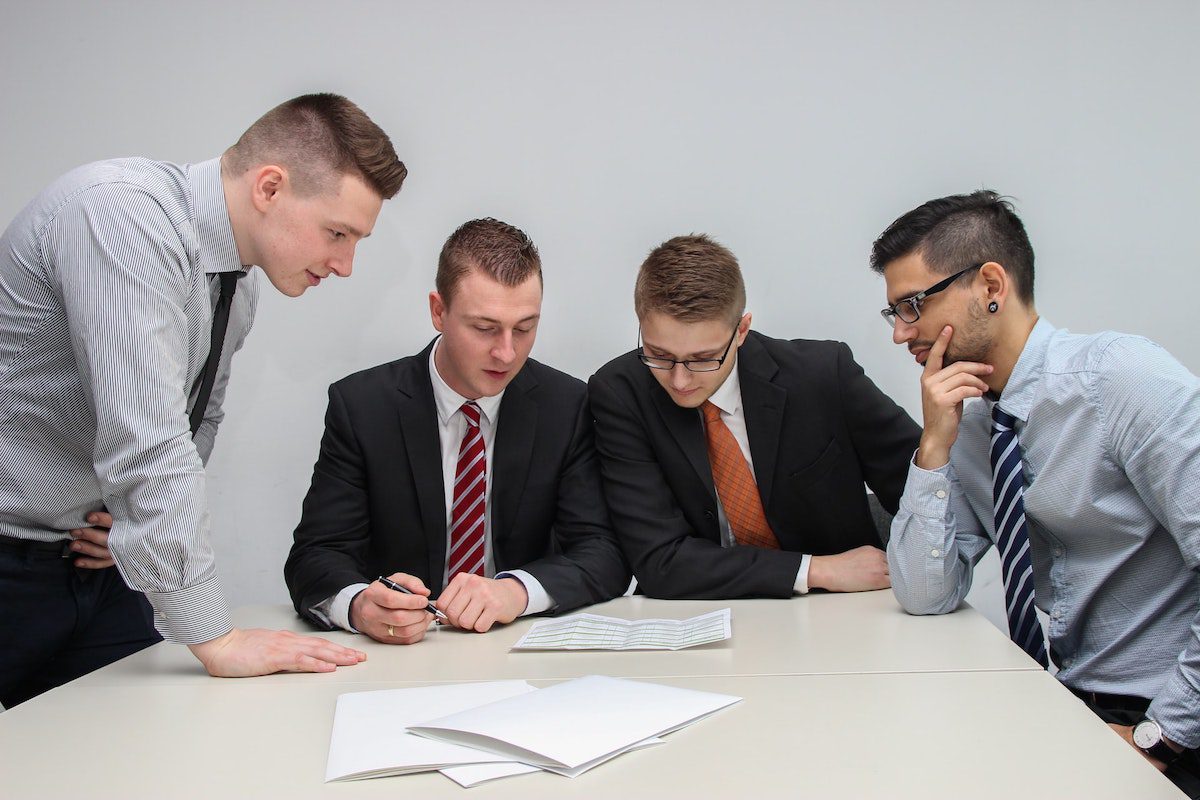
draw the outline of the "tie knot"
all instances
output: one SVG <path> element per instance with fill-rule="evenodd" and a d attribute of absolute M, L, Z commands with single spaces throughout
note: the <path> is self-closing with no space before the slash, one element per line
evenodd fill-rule
<path fill-rule="evenodd" d="M 1016 418 L 1001 409 L 998 403 L 992 405 L 992 411 L 993 429 L 998 430 L 1006 430 L 1011 431 L 1015 430 Z"/>
<path fill-rule="evenodd" d="M 469 425 L 475 427 L 479 427 L 481 411 L 475 402 L 470 401 L 462 405 L 461 410 Z"/>
<path fill-rule="evenodd" d="M 701 410 L 706 424 L 711 424 L 720 420 L 721 409 L 709 401 L 705 401 L 701 406 Z"/>

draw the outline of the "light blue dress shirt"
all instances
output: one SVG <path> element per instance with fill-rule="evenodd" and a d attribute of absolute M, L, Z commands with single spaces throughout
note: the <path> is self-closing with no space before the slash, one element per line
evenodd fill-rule
<path fill-rule="evenodd" d="M 1059 679 L 1075 689 L 1152 698 L 1148 712 L 1170 739 L 1188 748 L 1200 747 L 1200 381 L 1162 348 L 1140 337 L 1112 332 L 1076 336 L 1040 320 L 1033 330 L 998 403 L 1016 418 L 1026 483 L 1025 498 L 1037 606 L 1049 616 L 1048 635 Z M 955 610 L 969 590 L 973 568 L 995 540 L 989 447 L 991 399 L 967 402 L 949 464 L 930 472 L 912 465 L 888 549 L 893 591 L 910 614 L 938 614 Z"/>

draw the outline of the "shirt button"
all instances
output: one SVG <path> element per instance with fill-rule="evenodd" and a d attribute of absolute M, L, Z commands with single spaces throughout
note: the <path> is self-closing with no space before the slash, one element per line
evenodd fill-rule
<path fill-rule="evenodd" d="M 946 499 L 946 492 L 940 489 L 935 492 L 935 496 L 939 499 Z"/>
<path fill-rule="evenodd" d="M 931 557 L 936 558 L 940 557 L 941 551 L 935 548 L 936 549 L 932 549 L 930 553 Z"/>
<path fill-rule="evenodd" d="M 1051 615 L 1053 619 L 1057 620 L 1061 620 L 1063 616 L 1062 610 L 1055 609 Z"/>

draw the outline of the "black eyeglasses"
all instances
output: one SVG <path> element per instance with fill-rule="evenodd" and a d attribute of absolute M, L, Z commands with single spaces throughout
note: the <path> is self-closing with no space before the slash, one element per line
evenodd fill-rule
<path fill-rule="evenodd" d="M 716 359 L 706 359 L 678 360 L 667 358 L 649 356 L 643 351 L 639 325 L 638 336 L 638 357 L 644 364 L 652 369 L 663 370 L 672 370 L 676 364 L 681 364 L 688 370 L 694 372 L 709 372 L 719 370 L 727 358 L 738 331 L 738 326 L 736 326 L 722 356 Z"/>
<path fill-rule="evenodd" d="M 986 262 L 982 262 L 968 267 L 942 280 L 925 290 L 902 300 L 880 311 L 883 318 L 890 326 L 894 327 L 897 316 L 903 321 L 910 324 L 919 320 L 921 303 L 930 296 L 939 293 L 947 288 L 963 275 L 972 270 L 981 268 Z"/>

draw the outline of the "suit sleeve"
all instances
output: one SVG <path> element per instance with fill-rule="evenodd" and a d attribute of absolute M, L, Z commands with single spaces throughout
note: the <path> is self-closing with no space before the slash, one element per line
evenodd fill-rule
<path fill-rule="evenodd" d="M 630 581 L 630 572 L 610 524 L 602 487 L 590 416 L 585 398 L 580 403 L 559 481 L 557 510 L 553 530 L 558 552 L 520 567 L 539 581 L 554 602 L 553 613 L 559 613 L 610 599 L 624 593 Z"/>
<path fill-rule="evenodd" d="M 324 628 L 331 627 L 322 617 L 312 613 L 313 607 L 329 599 L 347 586 L 371 580 L 364 573 L 368 550 L 370 529 L 366 477 L 363 457 L 341 394 L 336 385 L 330 387 L 325 429 L 310 488 L 304 501 L 301 520 L 294 534 L 294 542 L 284 568 L 285 579 L 297 613 Z"/>
<path fill-rule="evenodd" d="M 886 510 L 893 515 L 897 512 L 912 455 L 919 444 L 921 429 L 901 407 L 879 389 L 856 362 L 848 345 L 838 343 L 838 382 L 844 415 L 864 479 Z"/>
<path fill-rule="evenodd" d="M 643 419 L 604 378 L 594 375 L 588 388 L 607 500 L 619 541 L 629 559 L 642 591 L 650 596 L 671 599 L 722 599 L 742 597 L 792 597 L 803 553 L 747 547 L 722 548 L 719 543 L 697 535 L 685 517 L 654 452 Z"/>

